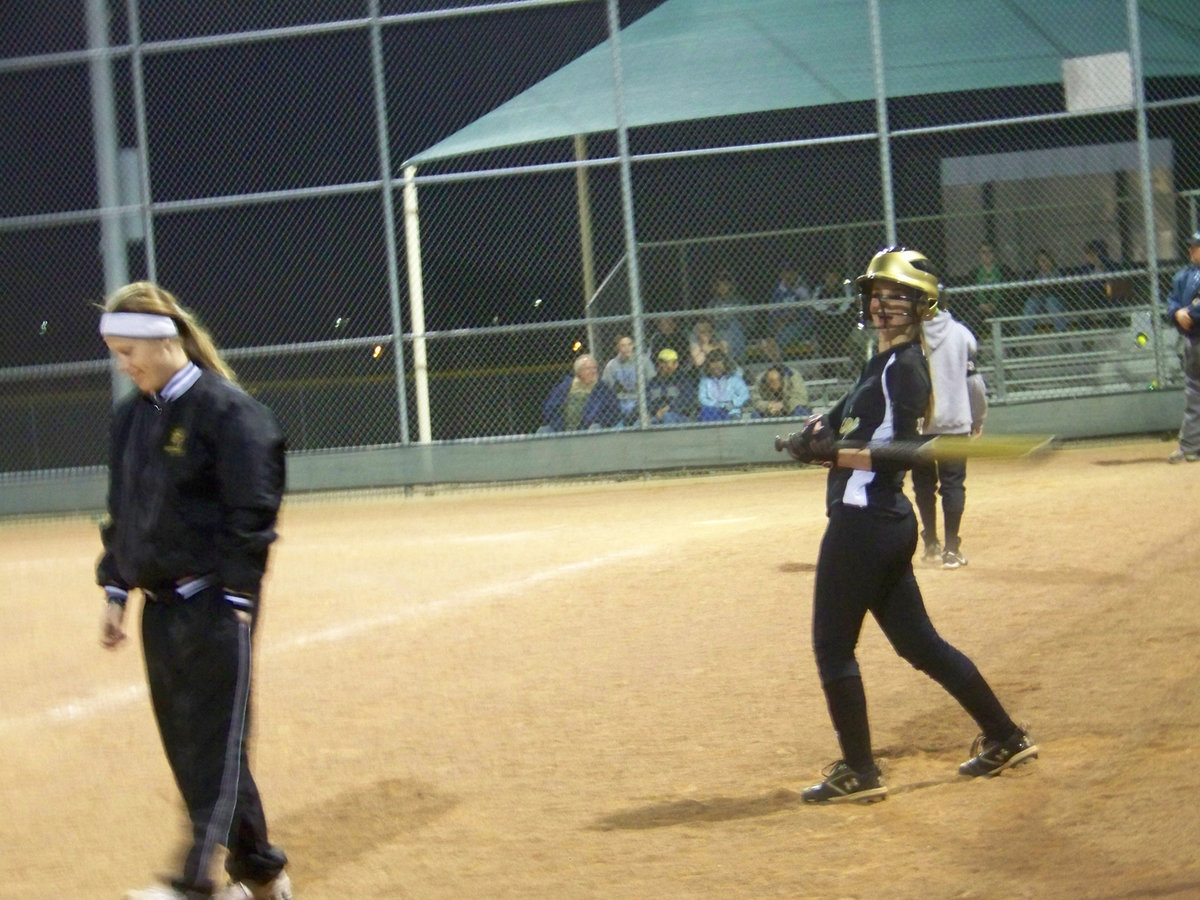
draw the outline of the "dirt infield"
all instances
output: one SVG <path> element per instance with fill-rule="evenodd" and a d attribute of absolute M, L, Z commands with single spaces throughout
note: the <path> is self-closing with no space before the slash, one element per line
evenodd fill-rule
<path fill-rule="evenodd" d="M 941 689 L 894 655 L 872 622 L 859 645 L 876 743 L 892 796 L 876 806 L 802 807 L 797 795 L 837 753 L 808 644 L 813 565 L 823 525 L 823 473 L 786 467 L 729 475 L 477 491 L 418 497 L 291 498 L 285 509 L 258 642 L 255 764 L 275 837 L 290 853 L 297 900 L 344 898 L 1155 898 L 1200 896 L 1200 697 L 1199 466 L 1165 466 L 1170 444 L 1151 440 L 1065 448 L 1034 467 L 982 460 L 970 463 L 963 570 L 918 572 L 935 625 L 974 659 L 1018 720 L 1029 723 L 1042 749 L 1039 761 L 988 781 L 957 777 L 976 729 Z M 1 609 L 9 634 L 0 662 L 4 701 L 0 716 L 0 898 L 115 898 L 170 866 L 184 823 L 152 723 L 137 644 L 109 654 L 97 645 L 100 597 L 90 575 L 99 544 L 93 522 L 82 519 L 0 523 Z"/>

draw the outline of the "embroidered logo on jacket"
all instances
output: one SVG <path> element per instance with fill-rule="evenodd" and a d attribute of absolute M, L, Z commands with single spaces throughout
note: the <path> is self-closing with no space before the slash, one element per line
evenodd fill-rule
<path fill-rule="evenodd" d="M 177 426 L 171 430 L 166 443 L 163 448 L 165 453 L 172 456 L 183 456 L 185 452 L 186 433 L 183 428 Z"/>
<path fill-rule="evenodd" d="M 860 424 L 860 417 L 849 417 L 842 420 L 839 431 L 839 436 L 843 438 L 855 430 Z"/>

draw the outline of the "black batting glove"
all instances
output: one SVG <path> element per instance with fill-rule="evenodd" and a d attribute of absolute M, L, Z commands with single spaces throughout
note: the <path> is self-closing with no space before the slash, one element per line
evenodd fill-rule
<path fill-rule="evenodd" d="M 837 449 L 827 417 L 823 415 L 810 417 L 802 431 L 790 433 L 785 442 L 785 446 L 790 456 L 800 462 L 808 464 L 834 461 Z"/>
<path fill-rule="evenodd" d="M 833 431 L 826 415 L 812 416 L 808 421 L 802 434 L 807 435 L 809 451 L 814 461 L 821 462 L 834 462 L 838 453 Z"/>

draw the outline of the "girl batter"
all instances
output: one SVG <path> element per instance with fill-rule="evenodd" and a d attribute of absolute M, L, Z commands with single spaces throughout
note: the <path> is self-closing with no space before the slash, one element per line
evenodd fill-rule
<path fill-rule="evenodd" d="M 918 442 L 920 422 L 930 404 L 930 379 L 920 339 L 922 321 L 936 313 L 940 286 L 930 263 L 920 252 L 890 247 L 877 254 L 857 282 L 864 316 L 878 332 L 878 352 L 864 367 L 857 384 L 823 417 L 814 417 L 788 449 L 801 461 L 823 461 L 831 466 L 827 484 L 828 525 L 820 547 L 816 571 L 813 617 L 813 641 L 820 678 L 843 757 L 825 771 L 825 780 L 802 791 L 805 802 L 877 801 L 888 793 L 872 754 L 864 687 L 854 652 L 865 616 L 870 611 L 898 654 L 941 684 L 977 722 L 982 732 L 959 773 L 970 776 L 992 775 L 1037 755 L 1037 748 L 1028 734 L 1014 723 L 972 662 L 938 635 L 928 616 L 911 566 L 919 529 L 910 503 L 902 489 L 906 466 L 870 449 L 895 441 Z M 861 448 L 836 447 L 833 441 L 844 441 Z"/>

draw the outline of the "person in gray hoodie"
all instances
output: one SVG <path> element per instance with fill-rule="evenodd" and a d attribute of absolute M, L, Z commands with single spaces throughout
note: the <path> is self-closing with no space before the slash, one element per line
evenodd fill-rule
<path fill-rule="evenodd" d="M 981 435 L 987 411 L 986 387 L 982 377 L 975 369 L 975 358 L 978 348 L 975 335 L 944 308 L 924 325 L 924 340 L 932 383 L 932 414 L 921 430 L 924 435 Z M 968 563 L 961 550 L 959 530 L 965 507 L 966 460 L 940 460 L 912 468 L 912 478 L 916 504 L 921 522 L 924 545 L 923 561 L 947 569 L 956 569 Z M 936 494 L 941 492 L 945 540 L 944 546 L 938 539 Z"/>

